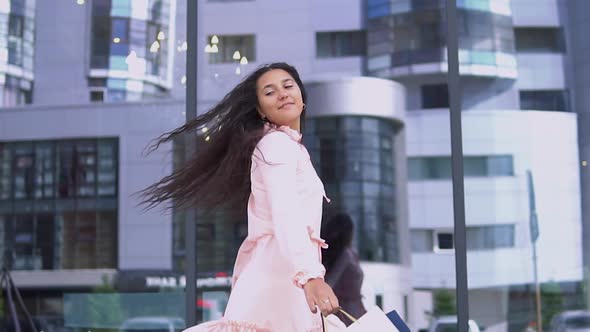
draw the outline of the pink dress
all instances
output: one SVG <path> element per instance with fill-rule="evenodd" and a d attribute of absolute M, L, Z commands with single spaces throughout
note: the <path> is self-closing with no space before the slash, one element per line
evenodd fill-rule
<path fill-rule="evenodd" d="M 251 193 L 248 203 L 248 235 L 238 251 L 233 274 L 232 290 L 223 319 L 208 322 L 189 328 L 184 332 L 322 332 L 320 313 L 311 314 L 302 287 L 310 278 L 324 278 L 325 270 L 321 262 L 321 248 L 328 247 L 319 236 L 320 230 L 323 198 L 326 197 L 323 184 L 315 172 L 306 148 L 299 143 L 302 135 L 286 126 L 277 128 L 266 125 L 267 133 L 258 143 L 252 157 L 251 180 Z"/>

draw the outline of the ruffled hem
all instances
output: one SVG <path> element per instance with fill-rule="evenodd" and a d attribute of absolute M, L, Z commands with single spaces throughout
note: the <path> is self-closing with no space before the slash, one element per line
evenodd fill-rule
<path fill-rule="evenodd" d="M 274 332 L 269 328 L 258 325 L 259 324 L 243 321 L 239 321 L 220 319 L 222 320 L 213 321 L 200 324 L 187 329 L 182 332 Z"/>
<path fill-rule="evenodd" d="M 213 321 L 200 324 L 189 328 L 184 330 L 183 332 L 282 332 L 280 331 L 274 331 L 267 327 L 263 327 L 255 323 L 243 321 L 226 320 L 222 319 L 222 320 Z M 322 325 L 318 325 L 304 332 L 322 332 L 323 330 L 321 326 Z"/>

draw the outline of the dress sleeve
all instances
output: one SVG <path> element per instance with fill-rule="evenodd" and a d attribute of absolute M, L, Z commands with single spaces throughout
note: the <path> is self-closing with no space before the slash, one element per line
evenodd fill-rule
<path fill-rule="evenodd" d="M 271 132 L 263 137 L 259 143 L 253 155 L 257 170 L 261 174 L 262 182 L 268 198 L 267 202 L 270 210 L 275 235 L 282 255 L 291 262 L 293 270 L 292 278 L 295 284 L 301 288 L 309 280 L 313 278 L 323 278 L 325 273 L 324 267 L 321 263 L 317 244 L 312 241 L 305 221 L 300 213 L 304 207 L 297 192 L 296 180 L 298 157 L 301 153 L 301 149 L 296 142 L 281 132 Z"/>

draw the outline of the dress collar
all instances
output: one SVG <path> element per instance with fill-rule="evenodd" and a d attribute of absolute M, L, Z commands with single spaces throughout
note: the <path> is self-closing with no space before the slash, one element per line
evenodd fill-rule
<path fill-rule="evenodd" d="M 281 131 L 287 134 L 290 138 L 299 143 L 300 143 L 302 138 L 302 134 L 286 125 L 279 126 L 275 124 L 267 122 L 265 122 L 265 128 L 268 132 L 268 130 L 272 130 Z"/>

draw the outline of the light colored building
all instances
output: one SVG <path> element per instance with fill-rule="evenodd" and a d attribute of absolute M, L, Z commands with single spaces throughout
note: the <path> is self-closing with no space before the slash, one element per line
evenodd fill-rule
<path fill-rule="evenodd" d="M 8 21 L 5 67 L 0 53 L 0 81 L 4 89 L 0 113 L 0 218 L 2 222 L 4 263 L 11 262 L 17 284 L 39 309 L 57 301 L 63 293 L 99 285 L 102 274 L 117 277 L 121 290 L 182 286 L 181 270 L 184 253 L 182 214 L 142 213 L 131 194 L 171 171 L 175 156 L 171 145 L 145 158 L 141 154 L 150 139 L 184 122 L 186 27 L 186 1 L 26 1 L 20 6 L 0 6 L 0 16 Z M 415 331 L 426 327 L 434 304 L 429 293 L 434 289 L 455 287 L 445 31 L 443 1 L 385 0 L 219 1 L 199 1 L 199 111 L 205 111 L 255 67 L 274 61 L 284 61 L 297 66 L 310 96 L 306 143 L 333 203 L 326 208 L 326 216 L 340 209 L 350 212 L 357 224 L 356 242 L 365 272 L 364 301 L 401 312 Z M 587 93 L 588 83 L 587 2 L 583 0 L 458 0 L 463 123 L 470 314 L 481 325 L 499 330 L 518 330 L 530 320 L 530 290 L 533 283 L 526 172 L 533 172 L 540 233 L 538 247 L 540 281 L 560 284 L 566 296 L 575 297 L 583 273 L 582 256 L 588 252 L 588 208 L 580 197 L 588 192 Z M 210 296 L 223 303 L 235 251 L 244 235 L 243 226 L 202 219 L 198 227 L 199 269 L 217 278 L 202 279 L 201 284 L 219 292 Z M 42 231 L 53 234 L 50 242 L 42 242 Z"/>

